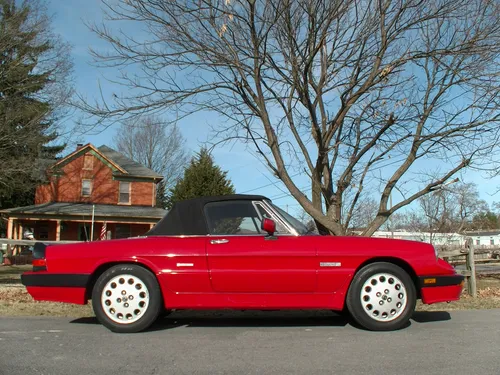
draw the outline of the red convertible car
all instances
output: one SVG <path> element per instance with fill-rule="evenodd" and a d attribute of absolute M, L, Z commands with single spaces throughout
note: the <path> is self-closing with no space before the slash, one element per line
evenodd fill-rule
<path fill-rule="evenodd" d="M 182 309 L 328 309 L 349 314 L 361 326 L 370 330 L 396 330 L 406 325 L 413 314 L 417 298 L 428 304 L 460 299 L 464 277 L 457 274 L 452 266 L 438 257 L 433 245 L 424 243 L 391 239 L 326 236 L 310 233 L 303 224 L 262 196 L 232 195 L 216 197 L 205 197 L 179 202 L 143 237 L 61 245 L 35 244 L 33 270 L 22 275 L 22 282 L 35 300 L 85 304 L 91 299 L 96 318 L 114 332 L 139 332 L 149 327 L 161 313 Z"/>

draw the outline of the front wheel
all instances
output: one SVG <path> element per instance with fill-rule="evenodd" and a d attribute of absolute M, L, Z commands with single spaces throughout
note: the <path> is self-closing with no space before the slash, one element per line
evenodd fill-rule
<path fill-rule="evenodd" d="M 399 329 L 407 325 L 415 309 L 416 301 L 416 291 L 414 283 L 406 271 L 391 263 L 380 262 L 370 264 L 362 268 L 354 277 L 348 292 L 346 300 L 347 307 L 353 319 L 366 329 L 376 331 L 387 331 Z"/>
<path fill-rule="evenodd" d="M 123 264 L 114 266 L 104 272 L 98 279 L 92 291 L 92 303 L 95 314 L 99 322 L 115 333 L 135 333 L 146 329 L 156 320 L 162 308 L 161 292 L 155 275 L 145 268 L 135 265 Z"/>

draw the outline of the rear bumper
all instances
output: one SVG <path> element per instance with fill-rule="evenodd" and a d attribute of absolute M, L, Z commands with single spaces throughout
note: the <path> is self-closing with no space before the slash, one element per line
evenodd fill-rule
<path fill-rule="evenodd" d="M 87 304 L 86 289 L 90 276 L 86 274 L 51 274 L 43 272 L 27 272 L 21 275 L 21 283 L 26 286 L 28 293 L 37 301 L 47 301 L 80 304 Z"/>
<path fill-rule="evenodd" d="M 442 276 L 444 275 L 436 276 L 429 276 L 419 277 L 419 281 L 421 293 L 422 301 L 425 304 L 430 304 L 442 302 L 447 302 L 459 300 L 464 284 L 464 276 L 455 274 L 454 275 Z"/>

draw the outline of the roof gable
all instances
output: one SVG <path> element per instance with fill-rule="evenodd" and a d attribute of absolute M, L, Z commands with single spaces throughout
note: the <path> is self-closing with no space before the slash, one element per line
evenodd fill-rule
<path fill-rule="evenodd" d="M 113 161 L 122 168 L 123 168 L 128 175 L 136 177 L 146 177 L 158 179 L 162 179 L 163 177 L 154 171 L 131 159 L 119 152 L 105 145 L 103 145 L 98 148 L 99 151 L 109 159 Z"/>
<path fill-rule="evenodd" d="M 103 145 L 97 148 L 90 143 L 79 148 L 50 167 L 52 170 L 59 168 L 80 157 L 85 154 L 90 153 L 111 169 L 115 175 L 133 177 L 148 178 L 160 180 L 164 178 L 162 176 L 150 169 L 134 161 L 115 150 L 105 145 Z"/>
<path fill-rule="evenodd" d="M 86 145 L 79 148 L 56 163 L 50 167 L 52 169 L 56 169 L 61 167 L 65 165 L 87 153 L 89 153 L 93 155 L 110 168 L 111 168 L 113 172 L 127 173 L 125 169 L 124 169 L 106 156 L 97 149 L 90 143 Z"/>

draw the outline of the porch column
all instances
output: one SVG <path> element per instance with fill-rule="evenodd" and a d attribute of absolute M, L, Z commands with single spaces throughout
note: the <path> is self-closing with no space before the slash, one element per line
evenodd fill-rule
<path fill-rule="evenodd" d="M 13 240 L 17 240 L 17 224 L 15 220 L 13 218 L 12 220 L 12 224 L 11 237 Z"/>
<path fill-rule="evenodd" d="M 13 226 L 14 222 L 12 218 L 10 218 L 8 219 L 7 230 L 7 239 L 14 239 L 12 238 L 13 232 Z M 7 256 L 10 256 L 12 253 L 12 248 L 10 244 L 8 244 L 7 247 Z"/>
<path fill-rule="evenodd" d="M 23 226 L 21 222 L 18 222 L 18 239 L 23 239 Z"/>
<path fill-rule="evenodd" d="M 153 228 L 155 224 L 150 224 L 150 229 L 152 229 Z"/>
<path fill-rule="evenodd" d="M 61 220 L 56 220 L 56 239 L 54 240 L 59 241 L 60 241 L 61 225 Z"/>

